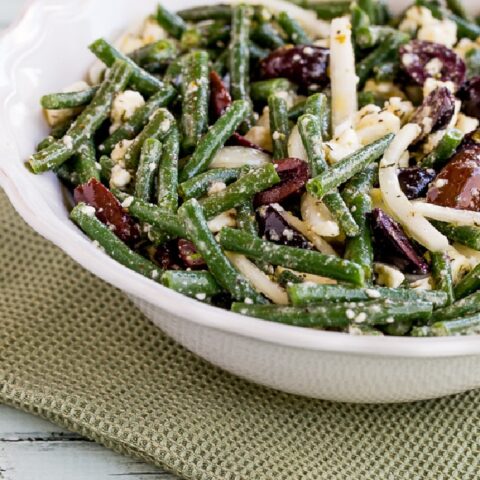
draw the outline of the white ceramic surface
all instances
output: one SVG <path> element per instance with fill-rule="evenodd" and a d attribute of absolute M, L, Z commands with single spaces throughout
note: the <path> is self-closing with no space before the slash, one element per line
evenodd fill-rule
<path fill-rule="evenodd" d="M 425 338 L 364 337 L 285 326 L 241 316 L 194 301 L 165 288 L 127 269 L 109 258 L 92 244 L 69 220 L 63 190 L 53 174 L 35 176 L 25 168 L 24 162 L 47 132 L 38 103 L 39 97 L 46 92 L 54 91 L 84 76 L 93 59 L 86 46 L 99 36 L 114 38 L 135 20 L 154 10 L 156 0 L 38 0 L 31 3 L 21 20 L 4 35 L 0 42 L 0 97 L 2 104 L 0 112 L 0 182 L 16 209 L 35 230 L 61 248 L 80 264 L 101 278 L 124 291 L 154 323 L 187 348 L 220 367 L 251 380 L 283 391 L 325 399 L 354 402 L 394 402 L 431 398 L 480 387 L 480 337 Z M 188 0 L 180 2 L 164 0 L 166 7 L 175 8 L 204 4 L 209 0 Z M 408 2 L 393 0 L 392 4 L 398 10 Z M 469 0 L 472 9 L 478 0 Z"/>

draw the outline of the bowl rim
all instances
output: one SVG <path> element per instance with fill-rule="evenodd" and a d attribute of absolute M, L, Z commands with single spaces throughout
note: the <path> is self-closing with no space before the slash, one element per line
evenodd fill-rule
<path fill-rule="evenodd" d="M 7 121 L 5 112 L 7 108 L 0 110 L 0 127 L 6 136 L 0 144 L 0 183 L 15 209 L 35 231 L 58 247 L 88 271 L 126 293 L 144 301 L 173 315 L 202 326 L 280 346 L 342 354 L 356 354 L 389 357 L 431 358 L 476 355 L 480 354 L 480 336 L 423 338 L 355 335 L 345 333 L 324 331 L 285 325 L 241 315 L 222 309 L 210 306 L 169 289 L 119 264 L 100 250 L 78 229 L 69 229 L 63 220 L 57 217 L 43 199 L 41 193 L 35 183 L 36 176 L 26 170 L 16 147 L 15 135 Z M 0 36 L 0 50 L 9 56 L 18 54 L 17 42 L 23 31 L 28 30 L 32 21 L 44 21 L 49 15 L 49 9 L 45 6 L 54 4 L 59 9 L 67 3 L 59 0 L 30 0 L 19 18 L 5 31 Z M 8 76 L 0 68 L 0 98 L 4 98 L 3 107 L 7 106 L 10 98 L 17 92 L 13 72 Z M 36 197 L 34 204 L 30 202 L 32 196 Z"/>

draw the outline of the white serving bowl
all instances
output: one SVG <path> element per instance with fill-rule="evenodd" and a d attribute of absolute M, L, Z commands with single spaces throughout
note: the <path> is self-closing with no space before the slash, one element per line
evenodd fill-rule
<path fill-rule="evenodd" d="M 0 182 L 16 209 L 31 227 L 63 250 L 86 269 L 125 292 L 148 318 L 185 347 L 214 364 L 246 379 L 287 392 L 336 401 L 359 402 L 393 402 L 426 399 L 468 390 L 480 386 L 480 337 L 422 338 L 368 337 L 290 327 L 243 316 L 208 306 L 176 293 L 123 267 L 96 248 L 69 219 L 64 193 L 54 174 L 35 176 L 23 165 L 37 144 L 48 132 L 39 107 L 39 99 L 42 94 L 57 90 L 83 77 L 93 59 L 86 46 L 97 37 L 115 38 L 136 19 L 140 19 L 154 10 L 157 0 L 39 0 L 31 3 L 21 19 L 2 38 L 0 44 L 0 133 Z M 215 2 L 206 0 L 163 1 L 171 9 Z M 408 2 L 393 0 L 395 11 L 404 8 Z M 466 1 L 473 9 L 478 0 Z"/>

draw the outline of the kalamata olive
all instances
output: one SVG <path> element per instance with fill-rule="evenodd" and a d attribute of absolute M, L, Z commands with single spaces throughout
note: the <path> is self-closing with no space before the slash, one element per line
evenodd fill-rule
<path fill-rule="evenodd" d="M 480 211 L 480 145 L 468 140 L 459 150 L 450 161 L 440 172 L 428 192 L 427 201 L 434 204 L 459 209 L 464 209 Z"/>
<path fill-rule="evenodd" d="M 184 268 L 178 254 L 178 249 L 177 240 L 171 240 L 155 248 L 153 259 L 163 270 L 180 270 Z"/>
<path fill-rule="evenodd" d="M 425 274 L 429 270 L 428 265 L 405 234 L 403 228 L 393 219 L 380 209 L 376 208 L 371 212 L 371 224 L 376 248 L 375 249 L 377 259 L 395 265 L 401 270 L 407 273 L 418 274 Z"/>
<path fill-rule="evenodd" d="M 77 204 L 82 202 L 95 208 L 96 217 L 116 234 L 119 239 L 129 244 L 133 244 L 139 239 L 140 235 L 138 226 L 130 215 L 125 211 L 120 203 L 112 193 L 100 182 L 93 178 L 88 182 L 77 187 L 74 189 L 74 199 Z"/>
<path fill-rule="evenodd" d="M 417 124 L 422 128 L 422 132 L 420 136 L 417 140 L 424 138 L 429 134 L 437 130 L 443 129 L 448 125 L 454 114 L 455 110 L 455 97 L 447 87 L 441 87 L 432 91 L 423 101 L 422 105 L 418 107 L 410 121 Z"/>
<path fill-rule="evenodd" d="M 480 120 L 480 75 L 465 82 L 457 94 L 459 98 L 462 102 L 462 110 L 466 115 L 474 117 Z"/>
<path fill-rule="evenodd" d="M 434 179 L 436 177 L 436 173 L 434 169 L 430 169 L 418 167 L 411 167 L 409 168 L 401 169 L 398 175 L 400 186 L 408 199 L 414 199 L 425 196 L 428 190 L 429 185 Z"/>
<path fill-rule="evenodd" d="M 400 47 L 400 57 L 402 67 L 409 77 L 417 84 L 423 86 L 428 77 L 443 81 L 450 81 L 454 82 L 458 89 L 466 79 L 466 66 L 464 61 L 452 50 L 441 44 L 426 41 L 416 40 L 412 41 Z"/>
<path fill-rule="evenodd" d="M 278 206 L 276 204 L 260 207 L 257 212 L 257 219 L 260 235 L 267 240 L 280 244 L 305 249 L 312 249 L 312 246 L 305 237 L 287 223 L 286 221 L 278 210 Z"/>
<path fill-rule="evenodd" d="M 309 178 L 308 165 L 303 160 L 296 158 L 286 158 L 276 162 L 276 170 L 281 179 L 280 183 L 262 192 L 255 194 L 254 203 L 257 206 L 275 203 L 280 203 L 290 196 L 301 192 Z"/>
<path fill-rule="evenodd" d="M 229 139 L 227 142 L 228 145 L 236 146 L 240 146 L 244 147 L 251 148 L 261 151 L 264 153 L 270 154 L 271 152 L 268 151 L 256 144 L 248 140 L 248 139 L 241 135 L 237 132 L 235 132 Z"/>
<path fill-rule="evenodd" d="M 303 46 L 287 46 L 279 48 L 274 51 L 260 62 L 260 66 L 261 76 L 266 79 L 284 77 L 297 84 L 304 89 L 320 89 L 328 84 L 328 80 L 327 69 L 329 61 L 329 50 L 318 46 Z"/>
<path fill-rule="evenodd" d="M 197 251 L 194 244 L 190 241 L 185 239 L 178 239 L 178 254 L 185 267 L 193 269 L 202 268 L 207 265 L 202 257 Z"/>
<path fill-rule="evenodd" d="M 221 78 L 216 71 L 212 70 L 210 73 L 210 108 L 212 116 L 216 119 L 222 116 L 226 109 L 232 104 L 232 100 L 229 92 L 225 84 Z"/>

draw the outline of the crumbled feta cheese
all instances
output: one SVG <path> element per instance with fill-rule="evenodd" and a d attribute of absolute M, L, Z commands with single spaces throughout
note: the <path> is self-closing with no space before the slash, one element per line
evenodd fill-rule
<path fill-rule="evenodd" d="M 198 300 L 202 301 L 206 299 L 206 294 L 204 293 L 197 293 L 196 295 L 195 293 L 195 298 Z"/>
<path fill-rule="evenodd" d="M 134 200 L 134 198 L 133 196 L 129 196 L 121 203 L 122 207 L 127 209 L 128 208 L 130 207 Z"/>
<path fill-rule="evenodd" d="M 165 30 L 158 23 L 155 18 L 150 17 L 145 20 L 142 30 L 141 34 L 144 45 L 145 45 L 167 38 L 168 36 Z"/>
<path fill-rule="evenodd" d="M 359 141 L 362 145 L 367 145 L 381 138 L 390 133 L 396 134 L 400 131 L 401 125 L 400 118 L 396 116 L 391 112 L 386 110 L 380 111 L 379 107 L 372 105 L 367 105 L 356 114 L 359 119 L 355 126 L 355 130 Z M 371 107 L 377 107 L 375 109 Z"/>
<path fill-rule="evenodd" d="M 291 108 L 294 104 L 298 102 L 297 96 L 295 92 L 290 90 L 286 90 L 284 91 L 280 91 L 275 93 L 275 95 L 285 100 L 287 104 L 288 108 Z"/>
<path fill-rule="evenodd" d="M 281 138 L 281 133 L 277 131 L 275 131 L 272 136 L 273 140 L 277 141 L 278 140 Z"/>
<path fill-rule="evenodd" d="M 111 187 L 115 188 L 122 188 L 126 186 L 131 180 L 131 176 L 129 172 L 119 164 L 113 166 L 111 174 L 110 183 Z"/>
<path fill-rule="evenodd" d="M 478 128 L 479 124 L 479 120 L 475 118 L 466 115 L 462 113 L 459 113 L 457 119 L 455 127 L 461 131 L 465 135 L 469 134 Z"/>
<path fill-rule="evenodd" d="M 111 159 L 116 163 L 123 163 L 123 160 L 128 149 L 132 144 L 134 140 L 123 140 L 118 143 L 115 146 L 112 152 L 111 153 Z"/>
<path fill-rule="evenodd" d="M 425 7 L 419 6 L 413 6 L 405 12 L 403 21 L 400 23 L 399 28 L 400 31 L 405 32 L 411 35 L 414 35 L 420 27 L 433 23 L 435 20 L 430 10 Z"/>
<path fill-rule="evenodd" d="M 369 298 L 376 299 L 381 297 L 381 293 L 377 290 L 373 289 L 366 289 L 365 292 Z"/>
<path fill-rule="evenodd" d="M 417 280 L 414 282 L 410 283 L 410 287 L 413 289 L 418 290 L 433 290 L 434 288 L 434 284 L 433 280 L 431 276 L 427 276 L 427 277 Z"/>
<path fill-rule="evenodd" d="M 95 215 L 96 211 L 94 207 L 89 205 L 82 205 L 80 209 L 82 213 L 83 213 L 88 216 L 92 217 Z"/>
<path fill-rule="evenodd" d="M 400 119 L 402 125 L 408 122 L 409 119 L 415 110 L 415 108 L 412 103 L 408 100 L 404 100 L 399 97 L 390 97 L 388 101 L 384 105 L 384 110 L 388 111 L 392 113 Z"/>
<path fill-rule="evenodd" d="M 151 278 L 155 280 L 156 279 L 159 277 L 159 273 L 158 270 L 153 270 L 151 274 Z"/>
<path fill-rule="evenodd" d="M 457 44 L 454 49 L 455 53 L 465 60 L 468 52 L 475 49 L 480 49 L 480 36 L 475 43 L 474 41 L 473 41 L 467 38 L 462 38 Z"/>
<path fill-rule="evenodd" d="M 403 273 L 397 269 L 391 266 L 385 264 L 379 263 L 374 263 L 374 270 L 377 276 L 377 283 L 391 288 L 397 288 L 404 282 L 405 278 Z"/>
<path fill-rule="evenodd" d="M 428 74 L 435 78 L 439 78 L 439 74 L 440 76 L 444 65 L 442 61 L 437 57 L 436 57 L 431 60 L 425 65 L 425 69 Z"/>
<path fill-rule="evenodd" d="M 367 318 L 367 316 L 365 312 L 361 312 L 354 318 L 355 323 L 364 323 Z"/>
<path fill-rule="evenodd" d="M 67 135 L 66 134 L 63 138 L 63 142 L 64 144 L 68 149 L 72 149 L 73 147 L 73 140 L 71 136 Z"/>
<path fill-rule="evenodd" d="M 224 182 L 216 181 L 217 182 L 213 182 L 208 189 L 208 193 L 207 191 L 208 196 L 210 196 L 220 192 L 226 189 L 226 185 Z"/>
<path fill-rule="evenodd" d="M 142 95 L 138 92 L 130 90 L 126 90 L 115 97 L 112 105 L 111 116 L 112 124 L 110 128 L 110 133 L 112 133 L 120 127 L 122 123 L 129 119 L 133 116 L 137 109 L 145 105 L 145 101 Z"/>
<path fill-rule="evenodd" d="M 351 309 L 347 309 L 346 311 L 346 315 L 349 320 L 353 320 L 355 317 L 355 312 Z"/>
<path fill-rule="evenodd" d="M 453 93 L 455 93 L 456 89 L 455 85 L 453 82 L 449 81 L 444 82 L 436 79 L 434 78 L 427 78 L 423 86 L 423 93 L 424 97 L 426 97 L 432 92 L 438 88 L 446 87 L 447 88 Z"/>
<path fill-rule="evenodd" d="M 424 26 L 418 31 L 417 36 L 418 40 L 428 41 L 444 45 L 449 48 L 452 48 L 457 42 L 457 27 L 456 23 L 447 19 L 441 20 L 433 19 L 436 21 Z"/>

